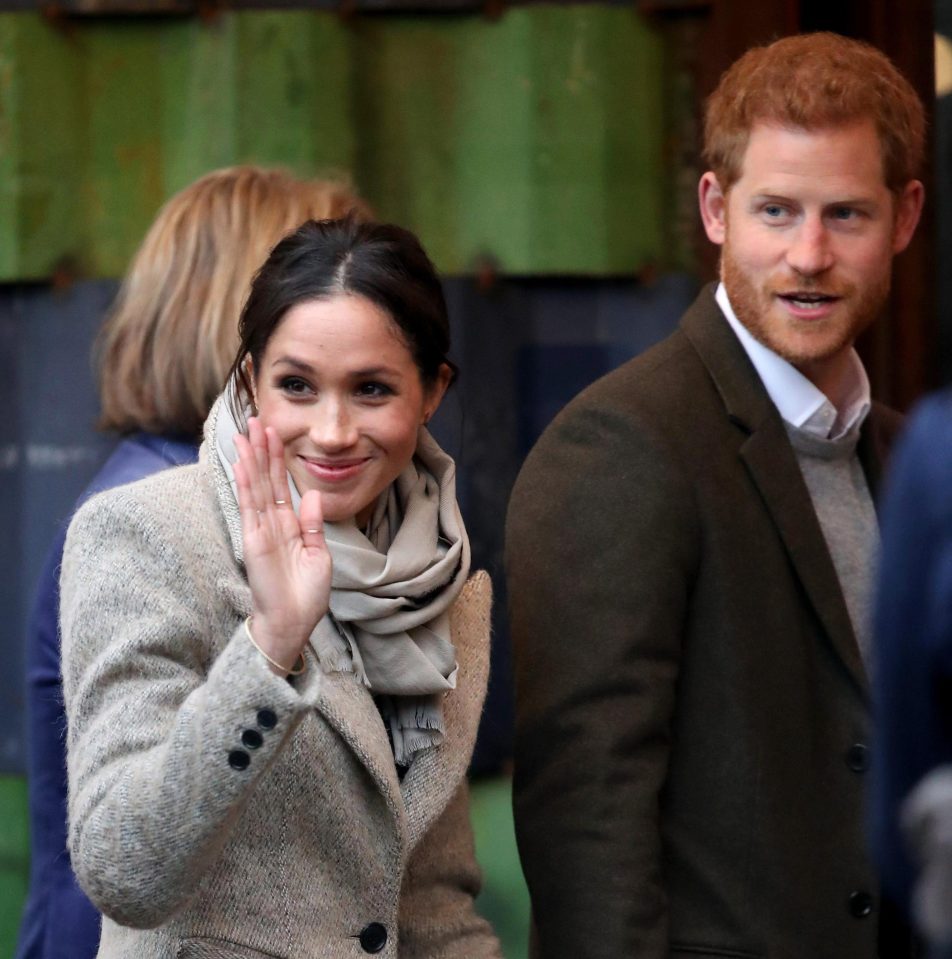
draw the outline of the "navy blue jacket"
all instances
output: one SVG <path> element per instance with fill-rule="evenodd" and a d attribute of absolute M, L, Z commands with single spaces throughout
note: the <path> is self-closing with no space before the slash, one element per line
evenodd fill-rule
<path fill-rule="evenodd" d="M 99 948 L 100 915 L 76 884 L 66 846 L 66 790 L 65 745 L 66 723 L 61 687 L 59 621 L 59 576 L 67 524 L 63 525 L 52 545 L 42 571 L 30 617 L 26 654 L 26 672 L 29 719 L 28 767 L 31 834 L 31 877 L 15 959 L 92 959 Z M 140 433 L 123 439 L 77 502 L 77 506 L 95 493 L 142 478 L 169 467 L 195 462 L 198 447 L 182 439 Z"/>
<path fill-rule="evenodd" d="M 900 804 L 920 779 L 937 765 L 952 763 L 952 391 L 927 399 L 916 411 L 894 456 L 882 506 L 882 553 L 876 606 L 876 729 L 871 810 L 874 851 L 887 889 L 907 913 L 916 870 L 909 858 L 900 833 L 898 819 Z"/>

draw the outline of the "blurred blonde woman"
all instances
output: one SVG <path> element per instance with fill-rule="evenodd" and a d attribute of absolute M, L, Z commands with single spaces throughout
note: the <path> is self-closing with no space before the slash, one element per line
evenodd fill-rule
<path fill-rule="evenodd" d="M 110 458 L 80 498 L 77 505 L 96 492 L 133 481 L 166 468 L 195 462 L 202 424 L 223 385 L 238 344 L 238 319 L 254 273 L 275 243 L 305 221 L 368 211 L 345 183 L 323 180 L 302 180 L 280 170 L 245 165 L 210 172 L 170 199 L 159 213 L 136 254 L 97 344 L 102 414 L 100 426 L 123 437 Z M 15 959 L 90 959 L 97 954 L 101 917 L 76 884 L 66 844 L 65 719 L 60 678 L 59 577 L 65 534 L 65 524 L 48 554 L 32 609 L 27 644 L 27 695 L 29 710 L 29 761 L 32 875 Z"/>

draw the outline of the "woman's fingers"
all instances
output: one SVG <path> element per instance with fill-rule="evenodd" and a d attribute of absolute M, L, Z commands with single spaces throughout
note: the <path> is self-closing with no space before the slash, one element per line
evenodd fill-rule
<path fill-rule="evenodd" d="M 239 510 L 243 530 L 250 531 L 257 528 L 258 520 L 258 514 L 250 487 L 249 478 L 243 462 L 240 458 L 234 465 L 234 470 Z M 236 439 L 236 446 L 239 450 L 239 458 L 242 454 Z M 244 437 L 239 438 L 244 442 Z"/>
<path fill-rule="evenodd" d="M 272 499 L 268 471 L 267 443 L 263 427 L 257 417 L 250 417 L 248 421 L 248 438 L 250 449 L 252 454 L 253 468 L 251 463 L 245 464 L 248 470 L 255 499 L 256 507 L 259 511 L 264 511 Z"/>
<path fill-rule="evenodd" d="M 299 633 L 304 641 L 327 608 L 331 565 L 324 538 L 320 493 L 315 490 L 308 491 L 302 500 L 298 516 L 293 509 L 282 442 L 273 429 L 264 429 L 258 418 L 249 418 L 247 436 L 236 436 L 235 443 L 238 454 L 235 473 L 244 536 L 245 564 L 253 599 L 255 622 L 262 632 L 264 644 L 272 653 Z M 283 652 L 277 659 L 285 662 Z"/>
<path fill-rule="evenodd" d="M 310 548 L 321 549 L 325 547 L 322 508 L 320 493 L 316 490 L 309 490 L 304 495 L 301 501 L 300 512 L 300 524 L 302 539 L 305 547 Z"/>
<path fill-rule="evenodd" d="M 265 435 L 267 446 L 269 475 L 271 491 L 275 505 L 280 509 L 291 510 L 292 504 L 287 475 L 287 467 L 285 462 L 283 444 L 274 428 L 266 428 Z"/>
<path fill-rule="evenodd" d="M 234 467 L 243 527 L 247 531 L 268 531 L 276 538 L 273 543 L 288 543 L 297 540 L 305 547 L 323 549 L 325 545 L 320 498 L 318 491 L 310 491 L 302 501 L 299 518 L 294 514 L 282 441 L 273 427 L 265 429 L 255 416 L 248 419 L 248 436 L 237 435 L 234 440 L 240 458 Z"/>

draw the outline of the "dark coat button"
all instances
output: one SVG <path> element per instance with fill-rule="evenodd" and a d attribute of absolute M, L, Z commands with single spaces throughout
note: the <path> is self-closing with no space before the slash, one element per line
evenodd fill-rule
<path fill-rule="evenodd" d="M 274 711 L 267 708 L 265 708 L 258 711 L 256 719 L 259 727 L 265 730 L 272 730 L 277 724 L 277 717 Z"/>
<path fill-rule="evenodd" d="M 849 768 L 855 772 L 860 773 L 867 771 L 870 763 L 869 749 L 864 743 L 853 743 L 846 752 L 846 760 Z"/>
<path fill-rule="evenodd" d="M 247 729 L 242 732 L 241 740 L 244 746 L 249 749 L 258 749 L 263 743 L 263 738 L 260 732 L 254 729 Z"/>
<path fill-rule="evenodd" d="M 387 942 L 387 931 L 384 925 L 374 922 L 366 926 L 359 935 L 359 942 L 364 951 L 368 953 L 377 953 L 383 950 Z"/>
<path fill-rule="evenodd" d="M 240 750 L 234 750 L 228 754 L 228 764 L 234 769 L 240 771 L 247 769 L 250 763 L 250 758 L 247 752 Z"/>
<path fill-rule="evenodd" d="M 856 918 L 864 918 L 868 916 L 873 912 L 874 904 L 873 898 L 869 893 L 862 891 L 855 891 L 850 894 L 848 902 L 851 915 Z"/>

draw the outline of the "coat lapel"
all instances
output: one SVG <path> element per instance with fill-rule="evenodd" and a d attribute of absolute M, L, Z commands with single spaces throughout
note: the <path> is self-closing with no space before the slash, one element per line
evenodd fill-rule
<path fill-rule="evenodd" d="M 878 511 L 880 501 L 879 496 L 882 477 L 891 450 L 903 426 L 904 418 L 901 414 L 877 402 L 873 402 L 871 410 L 860 436 L 857 450 L 869 487 L 871 495 Z"/>
<path fill-rule="evenodd" d="M 353 673 L 320 674 L 318 695 L 314 707 L 347 744 L 368 771 L 378 789 L 384 797 L 395 820 L 401 824 L 400 834 L 404 833 L 406 813 L 392 752 L 382 718 L 369 690 L 360 684 Z M 320 671 L 320 666 L 314 653 L 308 649 L 313 671 Z"/>
<path fill-rule="evenodd" d="M 781 418 L 742 347 L 714 301 L 713 288 L 706 288 L 682 320 L 682 329 L 706 367 L 724 404 L 726 414 L 738 431 L 738 454 L 762 497 L 808 599 L 830 641 L 858 688 L 865 693 L 868 683 L 841 587 L 807 488 Z"/>

